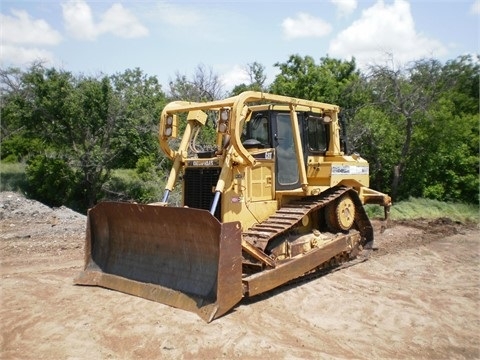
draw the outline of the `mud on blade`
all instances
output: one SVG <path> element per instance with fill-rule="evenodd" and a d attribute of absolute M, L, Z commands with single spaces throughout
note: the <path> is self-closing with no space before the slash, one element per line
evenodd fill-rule
<path fill-rule="evenodd" d="M 88 213 L 84 270 L 74 282 L 80 285 L 95 285 L 142 297 L 196 313 L 206 321 L 210 321 L 222 315 L 239 302 L 242 297 L 242 268 L 241 231 L 239 222 L 221 223 L 207 211 L 189 208 L 164 207 L 123 203 L 104 202 L 91 209 Z"/>

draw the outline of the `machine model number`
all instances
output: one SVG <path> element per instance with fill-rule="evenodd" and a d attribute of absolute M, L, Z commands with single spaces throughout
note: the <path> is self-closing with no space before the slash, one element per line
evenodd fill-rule
<path fill-rule="evenodd" d="M 369 173 L 369 167 L 367 166 L 345 165 L 332 165 L 331 172 L 332 175 L 368 175 Z"/>

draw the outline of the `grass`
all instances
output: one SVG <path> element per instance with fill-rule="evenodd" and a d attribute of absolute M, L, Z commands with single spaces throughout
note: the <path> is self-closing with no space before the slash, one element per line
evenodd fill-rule
<path fill-rule="evenodd" d="M 480 209 L 478 205 L 470 204 L 443 202 L 431 199 L 411 198 L 408 200 L 394 203 L 390 211 L 390 219 L 395 220 L 428 219 L 433 219 L 445 217 L 455 221 L 466 223 L 480 223 Z M 383 208 L 372 205 L 367 205 L 366 207 L 369 217 L 374 218 L 379 218 L 383 217 Z"/>
<path fill-rule="evenodd" d="M 447 217 L 453 220 L 463 222 L 473 222 L 478 223 L 480 219 L 479 210 L 479 205 L 443 202 L 435 200 L 412 198 L 407 201 L 399 202 L 397 205 L 393 206 L 391 211 L 392 219 L 404 220 L 405 219 L 420 218 L 431 219 L 443 217 Z"/>
<path fill-rule="evenodd" d="M 0 191 L 5 191 L 24 192 L 26 188 L 27 183 L 25 173 L 26 164 L 22 163 L 6 163 L 2 162 L 0 165 Z"/>

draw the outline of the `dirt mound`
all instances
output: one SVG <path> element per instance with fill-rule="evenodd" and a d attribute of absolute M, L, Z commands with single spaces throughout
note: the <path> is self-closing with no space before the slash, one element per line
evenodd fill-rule
<path fill-rule="evenodd" d="M 19 220 L 24 219 L 29 220 L 32 218 L 40 218 L 44 219 L 51 216 L 61 220 L 66 223 L 77 220 L 85 221 L 86 216 L 78 213 L 64 206 L 56 208 L 51 208 L 35 200 L 27 199 L 24 195 L 14 192 L 0 192 L 0 220 L 7 219 L 14 219 Z"/>
<path fill-rule="evenodd" d="M 80 248 L 83 244 L 86 224 L 86 216 L 65 207 L 51 208 L 37 201 L 29 199 L 19 193 L 11 192 L 0 192 L 0 233 L 1 249 L 4 254 L 21 255 L 36 252 L 48 253 Z"/>
<path fill-rule="evenodd" d="M 51 213 L 52 209 L 45 205 L 37 201 L 33 200 L 27 199 L 22 195 L 18 193 L 12 192 L 0 192 L 0 219 L 28 219 L 34 217 L 40 216 L 44 216 Z"/>

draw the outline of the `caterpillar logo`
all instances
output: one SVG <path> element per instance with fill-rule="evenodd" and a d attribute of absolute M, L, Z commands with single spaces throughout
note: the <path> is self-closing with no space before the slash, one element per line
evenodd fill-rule
<path fill-rule="evenodd" d="M 188 167 L 189 166 L 200 167 L 204 167 L 219 166 L 219 161 L 217 160 L 207 159 L 209 160 L 192 160 L 187 162 Z"/>

